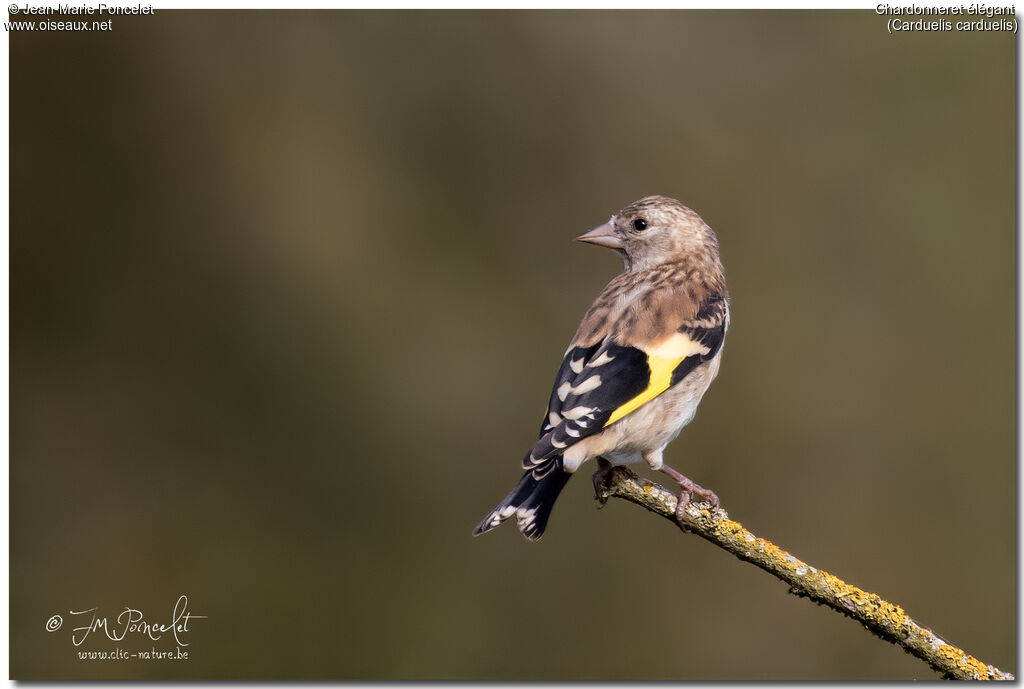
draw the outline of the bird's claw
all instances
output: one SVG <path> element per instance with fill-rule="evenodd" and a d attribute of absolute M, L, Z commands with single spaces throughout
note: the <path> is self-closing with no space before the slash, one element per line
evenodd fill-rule
<path fill-rule="evenodd" d="M 687 510 L 691 496 L 691 492 L 684 489 L 680 493 L 677 504 L 676 511 L 676 520 L 681 523 L 685 520 Z"/>
<path fill-rule="evenodd" d="M 714 492 L 701 486 L 673 469 L 664 466 L 662 471 L 673 477 L 680 486 L 680 494 L 676 509 L 676 518 L 681 524 L 687 515 L 687 509 L 691 499 L 695 495 L 710 503 L 712 507 L 712 512 L 718 511 L 721 506 L 720 500 Z"/>

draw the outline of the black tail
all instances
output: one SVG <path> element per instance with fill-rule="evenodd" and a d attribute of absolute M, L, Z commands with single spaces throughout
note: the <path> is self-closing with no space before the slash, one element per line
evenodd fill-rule
<path fill-rule="evenodd" d="M 542 536 L 555 501 L 572 474 L 564 471 L 561 457 L 555 457 L 546 465 L 525 472 L 519 483 L 497 507 L 482 520 L 472 534 L 479 535 L 493 529 L 512 516 L 516 517 L 520 531 L 528 540 L 537 540 Z"/>

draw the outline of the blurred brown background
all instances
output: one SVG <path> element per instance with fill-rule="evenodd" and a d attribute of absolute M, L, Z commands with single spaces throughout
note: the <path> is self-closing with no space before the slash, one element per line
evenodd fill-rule
<path fill-rule="evenodd" d="M 571 240 L 642 194 L 666 193 L 697 209 L 719 234 L 732 294 L 733 320 L 721 373 L 694 422 L 669 449 L 668 461 L 720 495 L 730 515 L 808 561 L 901 604 L 921 622 L 988 662 L 1015 673 L 1015 365 L 1014 46 L 1011 34 L 886 34 L 884 18 L 863 12 L 160 12 L 154 17 L 115 18 L 112 33 L 11 33 L 11 535 L 12 673 L 15 678 L 662 679 L 935 679 L 925 665 L 835 613 L 792 596 L 771 577 L 625 502 L 595 512 L 588 470 L 568 485 L 541 543 L 527 544 L 511 526 L 475 540 L 470 529 L 516 482 L 565 346 L 586 306 L 621 266 L 613 254 Z M 127 605 L 163 622 L 182 593 L 195 614 L 188 662 L 90 662 L 76 659 L 67 628 L 48 635 L 43 624 L 52 614 L 94 607 L 112 619 Z M 91 637 L 82 649 L 111 650 L 117 645 Z"/>

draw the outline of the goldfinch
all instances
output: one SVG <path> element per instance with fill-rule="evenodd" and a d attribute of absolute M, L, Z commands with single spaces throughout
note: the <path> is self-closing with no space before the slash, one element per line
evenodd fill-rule
<path fill-rule="evenodd" d="M 651 195 L 626 206 L 605 223 L 576 238 L 581 241 L 613 249 L 623 258 L 624 271 L 609 283 L 584 315 L 558 370 L 539 438 L 521 463 L 525 472 L 517 486 L 475 527 L 474 536 L 490 530 L 514 516 L 523 535 L 531 541 L 543 536 L 554 502 L 573 473 L 588 459 L 600 457 L 619 463 L 643 461 L 673 478 L 681 488 L 677 512 L 681 519 L 693 493 L 719 507 L 719 497 L 663 463 L 663 450 L 694 417 L 698 404 L 718 372 L 729 317 L 728 296 L 716 235 L 698 214 L 675 199 Z"/>

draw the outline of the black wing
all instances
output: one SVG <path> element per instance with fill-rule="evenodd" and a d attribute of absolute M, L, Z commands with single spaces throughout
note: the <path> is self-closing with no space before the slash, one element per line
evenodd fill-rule
<path fill-rule="evenodd" d="M 676 357 L 666 357 L 650 353 L 640 346 L 617 345 L 607 339 L 589 347 L 573 347 L 567 353 L 558 372 L 538 441 L 523 461 L 523 468 L 534 472 L 539 479 L 551 469 L 550 458 L 561 455 L 565 449 L 633 412 L 682 380 L 700 364 L 713 358 L 721 348 L 727 325 L 727 307 L 724 297 L 715 297 L 704 304 L 693 319 L 688 320 L 676 331 L 686 336 L 683 340 L 693 353 Z"/>

